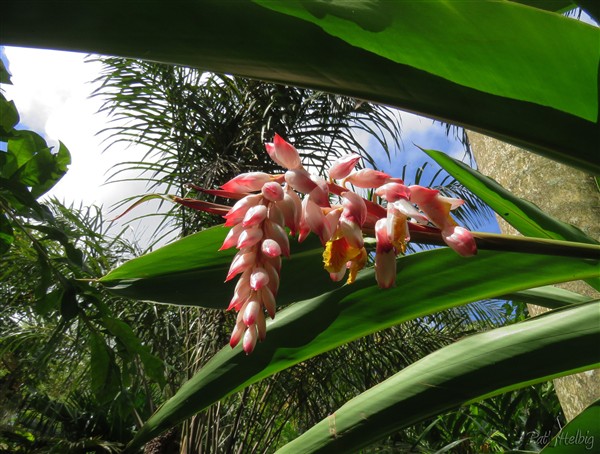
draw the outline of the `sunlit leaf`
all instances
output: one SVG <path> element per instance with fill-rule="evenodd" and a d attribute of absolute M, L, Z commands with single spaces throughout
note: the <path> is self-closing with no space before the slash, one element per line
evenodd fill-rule
<path fill-rule="evenodd" d="M 489 251 L 480 251 L 476 257 L 464 259 L 447 248 L 409 255 L 398 261 L 397 287 L 384 291 L 376 287 L 372 270 L 364 272 L 353 285 L 346 285 L 335 290 L 296 304 L 278 313 L 274 321 L 268 325 L 267 340 L 258 346 L 252 355 L 247 357 L 239 347 L 235 349 L 225 348 L 208 363 L 148 420 L 135 439 L 134 445 L 138 446 L 168 428 L 200 411 L 224 397 L 276 372 L 357 338 L 404 321 L 466 303 L 556 282 L 599 275 L 598 261 L 582 259 Z M 308 279 L 304 285 L 313 285 Z"/>
<path fill-rule="evenodd" d="M 600 354 L 596 347 L 600 342 L 600 303 L 595 301 L 567 309 L 557 311 L 516 324 L 468 337 L 431 354 L 348 402 L 327 418 L 278 451 L 282 453 L 354 452 L 391 433 L 444 411 L 488 397 L 560 376 L 600 366 Z"/>
<path fill-rule="evenodd" d="M 593 173 L 600 173 L 598 150 L 598 44 L 599 29 L 563 16 L 512 2 L 443 0 L 423 2 L 390 2 L 371 0 L 347 2 L 263 2 L 265 7 L 249 1 L 177 2 L 168 8 L 158 3 L 146 3 L 141 16 L 138 2 L 109 0 L 99 4 L 91 2 L 38 0 L 27 4 L 37 14 L 23 14 L 18 2 L 9 2 L 3 9 L 3 42 L 8 45 L 32 46 L 144 58 L 338 93 L 395 106 L 483 132 Z"/>

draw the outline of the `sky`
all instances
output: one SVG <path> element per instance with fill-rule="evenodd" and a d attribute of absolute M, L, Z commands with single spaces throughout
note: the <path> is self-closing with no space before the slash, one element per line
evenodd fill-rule
<path fill-rule="evenodd" d="M 109 119 L 106 115 L 97 113 L 101 106 L 100 99 L 90 97 L 96 86 L 92 81 L 100 75 L 101 65 L 96 62 L 86 62 L 86 55 L 77 53 L 10 47 L 3 47 L 2 56 L 12 76 L 12 85 L 3 85 L 7 99 L 14 101 L 21 116 L 21 127 L 33 130 L 44 137 L 51 146 L 56 146 L 59 140 L 71 151 L 72 163 L 68 172 L 48 194 L 67 204 L 102 206 L 105 219 L 111 219 L 120 212 L 111 211 L 111 207 L 124 198 L 148 193 L 142 183 L 128 182 L 105 184 L 113 166 L 123 160 L 135 160 L 141 157 L 146 150 L 140 145 L 126 147 L 122 145 L 105 150 L 106 145 L 97 133 L 107 126 Z M 464 154 L 464 148 L 459 142 L 447 136 L 443 127 L 431 120 L 407 113 L 401 113 L 402 147 L 391 164 L 373 141 L 369 142 L 369 147 L 377 158 L 378 168 L 399 177 L 405 164 L 414 169 L 425 161 L 426 157 L 415 145 L 440 150 L 460 159 Z M 144 242 L 150 241 L 154 226 L 160 220 L 156 217 L 150 220 L 138 221 L 128 226 L 129 237 Z M 158 211 L 158 203 L 150 201 L 114 224 L 116 230 L 123 228 L 123 222 L 145 213 L 152 213 Z M 432 165 L 427 167 L 429 176 L 435 171 Z"/>

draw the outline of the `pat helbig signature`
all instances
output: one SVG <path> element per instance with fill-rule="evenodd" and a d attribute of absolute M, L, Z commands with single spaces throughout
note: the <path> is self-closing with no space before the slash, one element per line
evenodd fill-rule
<path fill-rule="evenodd" d="M 594 448 L 595 436 L 591 434 L 589 430 L 586 430 L 584 434 L 579 428 L 576 432 L 562 431 L 553 438 L 550 432 L 547 432 L 542 434 L 535 432 L 531 432 L 531 440 L 541 446 L 564 446 L 581 445 L 585 446 L 585 449 L 590 451 Z"/>

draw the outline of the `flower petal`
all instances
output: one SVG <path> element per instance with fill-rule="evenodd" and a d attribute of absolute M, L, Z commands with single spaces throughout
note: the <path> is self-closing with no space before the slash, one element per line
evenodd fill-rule
<path fill-rule="evenodd" d="M 334 162 L 330 168 L 328 173 L 330 178 L 338 180 L 347 177 L 352 171 L 355 167 L 360 158 L 359 154 L 350 154 L 341 157 Z"/>
<path fill-rule="evenodd" d="M 267 152 L 273 161 L 279 165 L 287 169 L 294 169 L 302 167 L 298 151 L 290 144 L 277 134 L 275 134 L 274 139 L 272 143 L 266 143 L 265 146 Z"/>

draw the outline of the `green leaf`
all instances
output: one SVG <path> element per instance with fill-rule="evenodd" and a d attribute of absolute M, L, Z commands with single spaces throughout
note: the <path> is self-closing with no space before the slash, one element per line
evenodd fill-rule
<path fill-rule="evenodd" d="M 110 317 L 103 317 L 102 321 L 104 325 L 125 347 L 130 355 L 138 355 L 144 366 L 144 370 L 147 376 L 158 383 L 163 387 L 166 383 L 164 371 L 164 364 L 159 358 L 152 354 L 147 346 L 144 346 L 128 324 L 120 320 Z"/>
<path fill-rule="evenodd" d="M 79 307 L 77 299 L 77 292 L 75 287 L 70 283 L 66 282 L 64 285 L 64 290 L 62 294 L 61 293 L 60 311 L 62 317 L 66 322 L 76 317 L 79 311 Z"/>
<path fill-rule="evenodd" d="M 226 308 L 233 294 L 235 282 L 223 283 L 236 250 L 218 251 L 229 229 L 221 226 L 217 226 L 184 238 L 141 257 L 128 261 L 98 281 L 117 295 L 162 303 L 199 306 L 220 309 Z M 311 235 L 306 241 L 299 245 L 295 240 L 290 239 L 293 259 L 283 259 L 280 288 L 278 298 L 280 305 L 308 298 L 337 288 L 339 284 L 331 282 L 328 273 L 321 268 L 322 258 L 322 246 L 315 236 Z M 310 285 L 305 285 L 307 275 L 310 276 Z"/>
<path fill-rule="evenodd" d="M 392 2 L 373 0 L 359 2 L 335 1 L 303 1 L 273 2 L 269 0 L 254 0 L 266 7 L 316 24 L 328 33 L 353 45 L 400 64 L 419 69 L 466 87 L 509 98 L 553 107 L 591 121 L 598 119 L 598 106 L 588 100 L 598 98 L 597 76 L 598 34 L 593 27 L 574 27 L 569 19 L 556 15 L 541 16 L 540 11 L 515 5 L 489 1 L 467 2 L 462 1 Z M 570 72 L 565 66 L 584 63 L 579 76 L 564 86 Z M 554 33 L 559 34 L 562 43 L 571 43 L 573 47 L 547 45 L 554 40 Z M 532 68 L 544 68 L 546 73 L 544 78 Z M 542 23 L 549 29 L 543 30 Z"/>
<path fill-rule="evenodd" d="M 451 307 L 525 289 L 562 281 L 596 276 L 600 273 L 597 260 L 581 259 L 492 251 L 480 251 L 478 255 L 467 259 L 459 256 L 449 249 L 439 249 L 407 256 L 398 260 L 397 287 L 383 291 L 376 287 L 372 269 L 362 273 L 354 284 L 345 286 L 282 310 L 268 326 L 267 341 L 258 345 L 252 356 L 246 357 L 240 347 L 235 349 L 225 348 L 208 363 L 150 418 L 134 440 L 133 445 L 137 446 L 230 394 L 288 367 L 360 337 L 405 321 Z M 207 288 L 202 282 L 198 282 L 199 288 Z"/>
<path fill-rule="evenodd" d="M 9 250 L 11 246 L 14 241 L 14 236 L 12 227 L 10 222 L 4 213 L 0 213 L 0 255 L 4 254 Z"/>
<path fill-rule="evenodd" d="M 0 140 L 7 140 L 10 136 L 14 130 L 14 127 L 18 124 L 19 120 L 19 115 L 16 107 L 13 101 L 8 101 L 1 92 L 0 95 Z"/>
<path fill-rule="evenodd" d="M 514 195 L 491 178 L 482 174 L 463 163 L 439 151 L 433 150 L 421 149 L 453 177 L 483 201 L 500 216 L 525 236 L 569 241 L 593 244 L 599 244 L 596 240 L 592 239 L 575 226 L 562 222 L 548 215 L 532 203 Z"/>
<path fill-rule="evenodd" d="M 567 424 L 550 442 L 547 446 L 542 449 L 541 454 L 581 454 L 593 452 L 592 450 L 597 447 L 600 440 L 600 400 L 597 400 Z M 536 434 L 543 437 L 546 434 Z"/>
<path fill-rule="evenodd" d="M 579 304 L 591 301 L 591 298 L 557 287 L 549 286 L 525 290 L 499 296 L 500 299 L 505 299 L 519 302 L 527 304 L 532 304 L 552 309 L 571 306 L 575 304 Z"/>
<path fill-rule="evenodd" d="M 500 216 L 525 236 L 563 240 L 591 244 L 599 244 L 596 240 L 592 239 L 575 226 L 564 223 L 546 214 L 535 205 L 530 202 L 515 196 L 500 185 L 493 179 L 482 174 L 463 163 L 456 160 L 439 151 L 422 149 L 427 154 L 452 176 L 489 206 Z M 600 283 L 596 280 L 591 280 L 587 282 L 597 290 L 600 290 Z"/>
<path fill-rule="evenodd" d="M 3 60 L 1 58 L 0 61 L 0 84 L 12 84 L 12 83 L 10 79 L 11 76 L 6 67 Z M 0 115 L 0 122 L 2 121 L 1 118 L 2 118 Z"/>
<path fill-rule="evenodd" d="M 389 434 L 452 408 L 553 378 L 600 366 L 600 355 L 596 347 L 600 344 L 600 302 L 595 301 L 568 309 L 557 311 L 516 324 L 468 337 L 431 354 L 348 402 L 328 417 L 278 451 L 282 453 L 353 452 Z"/>
<path fill-rule="evenodd" d="M 96 332 L 92 331 L 88 342 L 91 354 L 90 360 L 91 390 L 99 401 L 105 403 L 111 401 L 118 394 L 120 387 L 120 372 L 118 367 L 114 360 L 112 353 L 101 336 Z"/>
<path fill-rule="evenodd" d="M 31 46 L 144 58 L 338 93 L 398 107 L 482 132 L 599 175 L 598 94 L 599 29 L 560 15 L 508 1 L 433 0 L 424 2 L 369 0 L 300 2 L 296 1 L 232 2 L 213 1 L 193 2 L 177 0 L 168 8 L 157 2 L 147 2 L 141 15 L 137 1 L 108 0 L 100 3 L 75 1 L 35 0 L 27 4 L 36 15 L 23 15 L 17 1 L 3 6 L 3 42 L 8 45 Z M 54 17 L 50 25 L 46 17 Z"/>

